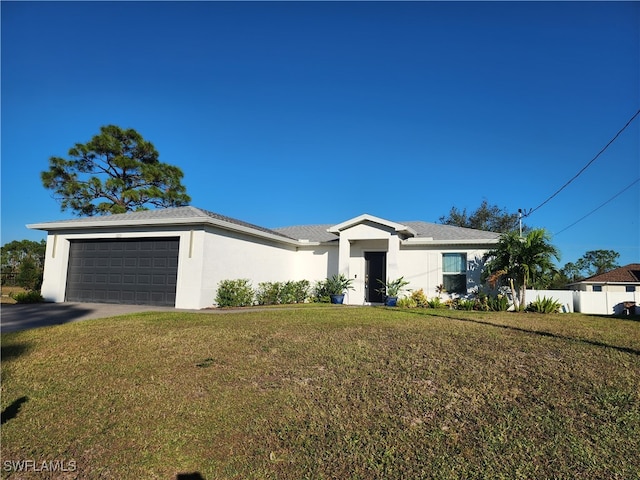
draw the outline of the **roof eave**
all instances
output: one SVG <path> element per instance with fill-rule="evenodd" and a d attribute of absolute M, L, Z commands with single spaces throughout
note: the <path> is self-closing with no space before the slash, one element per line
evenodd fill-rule
<path fill-rule="evenodd" d="M 457 246 L 462 245 L 494 245 L 498 243 L 500 239 L 466 239 L 444 240 L 435 240 L 431 238 L 410 238 L 402 241 L 402 245 L 422 245 L 445 246 L 453 245 Z"/>
<path fill-rule="evenodd" d="M 391 228 L 398 233 L 404 233 L 415 237 L 417 233 L 414 229 L 406 225 L 404 225 L 374 216 L 367 214 L 362 214 L 362 215 L 333 226 L 326 230 L 327 232 L 339 235 L 341 231 L 347 229 L 363 222 L 368 221 Z"/>
<path fill-rule="evenodd" d="M 93 220 L 90 222 L 51 222 L 32 224 L 27 225 L 27 228 L 53 232 L 61 230 L 102 229 L 118 227 L 128 227 L 163 226 L 210 225 L 219 227 L 229 230 L 245 233 L 256 237 L 270 239 L 282 243 L 294 246 L 309 245 L 311 242 L 302 242 L 298 240 L 274 234 L 235 223 L 209 217 L 184 217 L 186 218 L 160 219 L 128 220 L 115 220 L 107 221 Z"/>

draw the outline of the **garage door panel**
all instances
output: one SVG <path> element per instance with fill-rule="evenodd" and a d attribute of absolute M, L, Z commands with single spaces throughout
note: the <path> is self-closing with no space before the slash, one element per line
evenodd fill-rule
<path fill-rule="evenodd" d="M 138 259 L 134 257 L 125 257 L 123 262 L 123 266 L 126 268 L 134 268 L 138 267 Z"/>
<path fill-rule="evenodd" d="M 68 301 L 78 301 L 135 304 L 168 305 L 175 306 L 179 244 L 179 238 L 92 240 L 71 241 L 66 297 Z"/>

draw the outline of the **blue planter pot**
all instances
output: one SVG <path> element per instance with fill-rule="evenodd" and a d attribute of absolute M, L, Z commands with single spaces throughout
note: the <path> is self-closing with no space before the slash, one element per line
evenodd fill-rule
<path fill-rule="evenodd" d="M 387 296 L 385 299 L 385 306 L 395 307 L 397 304 L 397 297 L 393 297 Z"/>
<path fill-rule="evenodd" d="M 332 304 L 343 304 L 344 299 L 345 295 L 343 294 L 339 294 L 341 295 L 330 295 L 330 299 Z"/>

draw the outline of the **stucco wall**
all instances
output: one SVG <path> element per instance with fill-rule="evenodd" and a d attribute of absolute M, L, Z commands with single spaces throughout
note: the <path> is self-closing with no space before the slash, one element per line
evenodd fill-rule
<path fill-rule="evenodd" d="M 467 288 L 470 292 L 480 284 L 482 258 L 486 250 L 466 247 L 441 249 L 441 247 L 435 247 L 429 248 L 425 246 L 420 247 L 413 246 L 409 247 L 401 247 L 399 255 L 399 269 L 410 284 L 406 287 L 412 290 L 423 289 L 426 296 L 430 298 L 438 295 L 436 288 L 443 283 L 442 266 L 442 253 L 465 253 L 467 258 Z"/>
<path fill-rule="evenodd" d="M 301 280 L 305 279 L 310 281 L 312 285 L 316 282 L 323 280 L 338 273 L 338 246 L 337 243 L 333 245 L 307 246 L 299 247 L 295 255 L 294 276 L 291 280 Z"/>
<path fill-rule="evenodd" d="M 223 280 L 230 280 L 246 278 L 250 280 L 254 288 L 261 282 L 287 281 L 296 279 L 297 274 L 295 264 L 296 246 L 289 246 L 239 233 L 208 227 L 204 232 L 202 259 L 203 267 L 202 283 L 200 303 L 201 308 L 213 305 L 218 285 Z"/>

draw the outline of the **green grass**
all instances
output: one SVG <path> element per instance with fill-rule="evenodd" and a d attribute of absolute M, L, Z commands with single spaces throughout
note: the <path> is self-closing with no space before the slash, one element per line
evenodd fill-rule
<path fill-rule="evenodd" d="M 176 478 L 176 474 L 197 472 L 205 479 L 389 479 L 640 478 L 640 322 L 575 314 L 551 315 L 339 307 L 335 306 L 218 314 L 152 313 L 85 322 L 2 335 L 2 478 Z M 6 460 L 75 461 L 76 472 L 7 472 Z"/>

